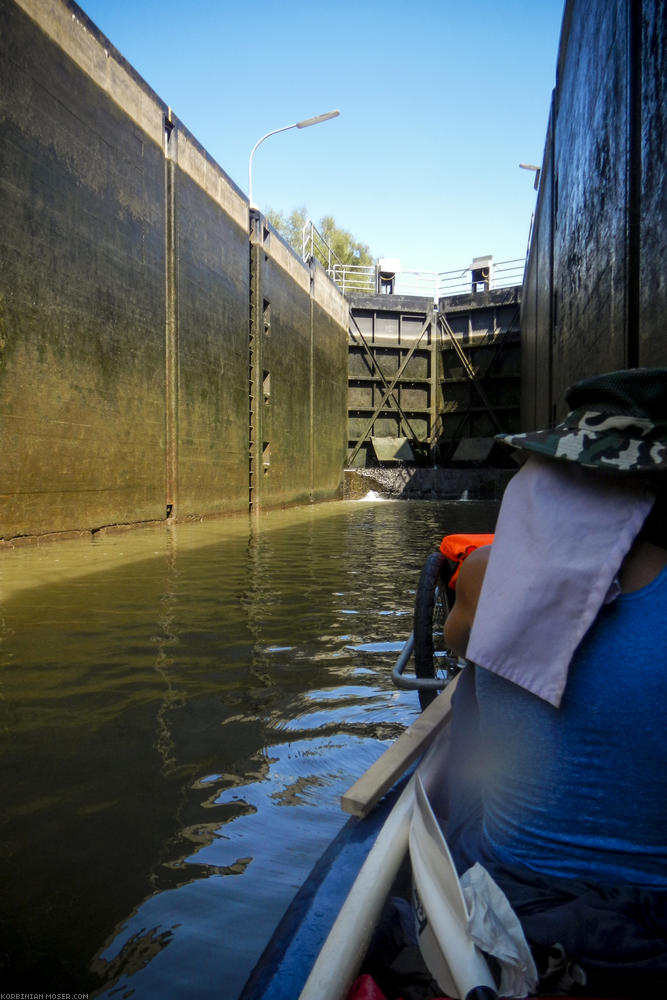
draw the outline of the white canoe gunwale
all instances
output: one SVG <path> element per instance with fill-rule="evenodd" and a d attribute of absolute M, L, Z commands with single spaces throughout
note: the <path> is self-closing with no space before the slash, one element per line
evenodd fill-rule
<path fill-rule="evenodd" d="M 446 764 L 452 694 L 456 685 L 454 681 L 341 797 L 341 807 L 353 816 L 320 859 L 285 914 L 247 982 L 238 1000 L 340 1000 L 344 1000 L 359 970 L 388 893 L 406 853 L 414 795 L 414 775 L 406 778 L 405 773 L 422 756 L 418 769 L 427 791 L 439 782 Z"/>

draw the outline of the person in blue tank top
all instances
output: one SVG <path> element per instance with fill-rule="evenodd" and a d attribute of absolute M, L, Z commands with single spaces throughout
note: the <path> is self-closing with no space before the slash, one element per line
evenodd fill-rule
<path fill-rule="evenodd" d="M 447 840 L 460 874 L 477 861 L 488 869 L 516 911 L 543 976 L 543 987 L 609 996 L 644 996 L 667 984 L 667 740 L 663 731 L 667 708 L 667 369 L 633 369 L 585 379 L 568 390 L 569 415 L 554 429 L 497 438 L 529 457 L 503 497 L 493 545 L 476 550 L 460 568 L 455 603 L 444 628 L 449 647 L 468 659 L 454 701 Z"/>

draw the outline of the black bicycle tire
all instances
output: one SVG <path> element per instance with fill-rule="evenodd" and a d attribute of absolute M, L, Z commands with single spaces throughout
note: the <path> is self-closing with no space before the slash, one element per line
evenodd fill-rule
<path fill-rule="evenodd" d="M 433 635 L 435 627 L 441 629 L 449 609 L 446 582 L 443 571 L 448 570 L 449 564 L 441 552 L 433 552 L 428 557 L 422 570 L 418 584 L 414 612 L 414 647 L 415 673 L 418 678 L 435 678 L 435 672 Z M 425 689 L 418 691 L 422 711 L 436 696 L 438 691 Z M 434 623 L 434 610 L 438 616 L 438 620 Z M 439 611 L 436 604 L 439 600 L 441 604 Z"/>

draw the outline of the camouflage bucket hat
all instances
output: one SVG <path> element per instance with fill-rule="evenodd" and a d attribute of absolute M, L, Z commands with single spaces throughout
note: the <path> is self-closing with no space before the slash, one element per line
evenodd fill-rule
<path fill-rule="evenodd" d="M 566 418 L 554 428 L 533 432 L 497 435 L 496 440 L 511 447 L 578 464 L 585 467 L 626 474 L 667 473 L 667 368 L 623 370 L 585 379 L 569 387 L 565 398 L 571 409 Z"/>

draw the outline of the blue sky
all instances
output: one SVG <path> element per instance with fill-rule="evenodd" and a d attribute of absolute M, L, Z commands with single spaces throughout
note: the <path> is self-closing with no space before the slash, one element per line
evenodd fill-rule
<path fill-rule="evenodd" d="M 497 262 L 524 256 L 535 199 L 534 174 L 519 168 L 519 162 L 541 164 L 555 70 L 564 0 L 338 0 L 328 3 L 291 0 L 81 0 L 82 8 L 246 194 L 249 153 L 264 132 L 337 108 L 341 117 L 308 129 L 289 131 L 269 138 L 257 151 L 253 167 L 253 195 L 261 209 L 291 210 L 304 205 L 315 222 L 328 213 L 379 256 L 400 258 L 404 269 L 442 271 L 466 267 L 474 256 L 492 254 Z"/>

